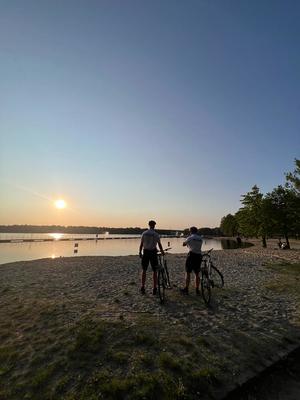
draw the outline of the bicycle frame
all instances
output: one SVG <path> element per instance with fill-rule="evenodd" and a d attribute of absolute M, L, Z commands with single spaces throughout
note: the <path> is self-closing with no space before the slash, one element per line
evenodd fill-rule
<path fill-rule="evenodd" d="M 165 299 L 165 289 L 167 289 L 171 288 L 169 277 L 168 269 L 167 267 L 167 263 L 165 259 L 165 256 L 166 252 L 171 248 L 168 248 L 164 250 L 164 254 L 163 255 L 160 251 L 158 254 L 159 267 L 158 270 L 158 292 L 161 304 L 164 303 Z"/>
<path fill-rule="evenodd" d="M 167 267 L 167 263 L 165 257 L 169 249 L 170 251 L 171 247 L 167 247 L 169 248 L 164 249 L 164 254 L 163 254 L 160 252 L 157 253 L 158 257 L 159 265 L 159 267 L 164 269 L 166 276 L 167 280 L 167 284 L 166 288 L 171 288 L 170 280 L 169 276 L 169 272 Z"/>
<path fill-rule="evenodd" d="M 215 287 L 219 288 L 223 288 L 224 284 L 224 278 L 221 272 L 212 264 L 211 257 L 211 253 L 213 249 L 211 249 L 206 252 L 202 252 L 201 273 L 201 280 L 202 296 L 206 304 L 209 304 L 211 297 L 211 289 Z"/>

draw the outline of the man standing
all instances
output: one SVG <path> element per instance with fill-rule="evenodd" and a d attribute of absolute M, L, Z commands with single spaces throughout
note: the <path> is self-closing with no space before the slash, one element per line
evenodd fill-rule
<path fill-rule="evenodd" d="M 154 230 L 156 222 L 150 219 L 149 223 L 149 229 L 143 232 L 139 249 L 139 254 L 142 259 L 141 263 L 142 265 L 141 288 L 140 290 L 142 294 L 145 294 L 145 290 L 146 272 L 150 261 L 153 273 L 153 295 L 157 294 L 157 269 L 158 265 L 157 248 L 157 244 L 162 254 L 164 254 L 163 248 L 160 241 L 160 237 L 158 233 Z M 143 249 L 143 254 L 141 253 Z"/>
<path fill-rule="evenodd" d="M 185 287 L 182 289 L 180 289 L 182 294 L 188 295 L 189 291 L 190 277 L 191 272 L 194 271 L 195 277 L 195 286 L 196 294 L 200 294 L 199 288 L 200 280 L 199 276 L 202 257 L 201 249 L 202 245 L 202 237 L 198 235 L 198 229 L 194 226 L 190 228 L 190 236 L 183 242 L 183 246 L 187 246 L 189 248 L 189 252 L 186 259 L 185 272 L 186 270 L 185 277 Z"/>

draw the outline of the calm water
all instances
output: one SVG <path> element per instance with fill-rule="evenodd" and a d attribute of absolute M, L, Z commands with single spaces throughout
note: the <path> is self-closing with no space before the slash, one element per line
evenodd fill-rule
<path fill-rule="evenodd" d="M 97 236 L 105 240 L 99 240 L 61 241 L 57 240 L 50 242 L 9 243 L 0 243 L 0 264 L 17 261 L 38 259 L 43 258 L 55 258 L 63 256 L 67 257 L 74 256 L 98 256 L 103 255 L 112 256 L 133 255 L 138 254 L 140 239 L 140 235 L 115 235 L 106 234 Z M 188 251 L 182 245 L 184 238 L 161 238 L 163 248 L 172 247 L 171 253 L 184 253 Z M 203 250 L 207 250 L 211 248 L 215 250 L 220 250 L 224 248 L 232 247 L 235 244 L 228 241 L 209 239 L 203 241 Z M 0 239 L 40 239 L 53 237 L 53 234 L 0 234 Z M 59 238 L 95 238 L 95 235 L 69 234 L 64 234 Z M 78 253 L 74 255 L 75 244 L 78 243 Z"/>

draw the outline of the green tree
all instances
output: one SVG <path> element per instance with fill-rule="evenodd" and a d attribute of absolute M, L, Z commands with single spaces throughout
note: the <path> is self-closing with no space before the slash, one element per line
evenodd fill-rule
<path fill-rule="evenodd" d="M 269 225 L 271 227 L 272 233 L 276 233 L 284 236 L 288 248 L 290 248 L 289 240 L 289 236 L 299 234 L 300 230 L 300 197 L 295 190 L 292 189 L 287 186 L 284 187 L 280 185 L 272 190 L 272 192 L 267 194 L 265 198 L 266 208 L 266 216 L 268 217 Z"/>
<path fill-rule="evenodd" d="M 268 207 L 263 195 L 260 191 L 257 185 L 254 185 L 251 191 L 244 195 L 243 194 L 241 202 L 243 205 L 235 215 L 238 222 L 240 233 L 246 236 L 258 237 L 262 237 L 262 243 L 263 247 L 267 247 L 266 238 L 267 235 L 271 229 L 268 217 Z"/>
<path fill-rule="evenodd" d="M 228 214 L 222 218 L 221 221 L 220 228 L 222 232 L 225 236 L 235 236 L 237 233 L 238 235 L 238 229 L 239 227 L 238 222 L 235 216 L 231 214 Z"/>
<path fill-rule="evenodd" d="M 286 175 L 286 179 L 288 183 L 292 190 L 293 190 L 298 194 L 300 195 L 300 161 L 299 159 L 295 159 L 296 168 L 295 169 L 293 173 L 290 172 L 285 174 Z"/>

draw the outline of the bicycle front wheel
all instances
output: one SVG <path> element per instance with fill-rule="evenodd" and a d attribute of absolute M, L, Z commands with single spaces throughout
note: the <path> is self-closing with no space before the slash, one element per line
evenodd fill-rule
<path fill-rule="evenodd" d="M 213 282 L 213 286 L 219 288 L 223 288 L 224 286 L 224 278 L 221 272 L 212 264 L 211 265 L 211 278 Z"/>
<path fill-rule="evenodd" d="M 209 304 L 211 299 L 211 284 L 210 280 L 208 276 L 207 270 L 203 270 L 201 274 L 201 292 L 203 299 L 206 304 Z"/>
<path fill-rule="evenodd" d="M 165 279 L 167 278 L 165 278 L 163 269 L 160 269 L 158 272 L 158 292 L 161 304 L 162 303 L 164 303 L 165 299 Z"/>

